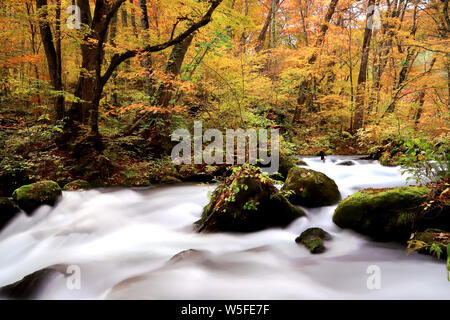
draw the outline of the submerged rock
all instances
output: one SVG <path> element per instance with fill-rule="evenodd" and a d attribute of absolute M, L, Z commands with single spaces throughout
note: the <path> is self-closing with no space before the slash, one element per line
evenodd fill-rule
<path fill-rule="evenodd" d="M 45 204 L 53 206 L 56 202 L 58 198 L 62 193 L 61 189 L 57 183 L 52 181 L 42 181 L 32 184 L 23 186 L 17 189 L 13 193 L 13 199 L 19 206 L 22 209 L 27 213 L 30 214 L 36 209 L 40 206 Z"/>
<path fill-rule="evenodd" d="M 273 184 L 270 178 L 263 175 L 256 169 L 249 167 L 243 167 L 228 178 L 214 191 L 210 203 L 204 208 L 202 218 L 196 224 L 199 226 L 198 231 L 223 231 L 246 232 L 256 231 L 271 227 L 284 227 L 296 219 L 306 215 L 302 210 L 292 205 Z"/>
<path fill-rule="evenodd" d="M 76 180 L 74 181 L 73 181 L 64 185 L 63 190 L 68 191 L 87 190 L 91 189 L 92 188 L 89 182 L 88 182 L 84 180 Z"/>
<path fill-rule="evenodd" d="M 20 212 L 19 208 L 8 198 L 4 197 L 0 197 L 0 230 L 19 212 Z"/>
<path fill-rule="evenodd" d="M 309 249 L 311 253 L 315 254 L 322 253 L 326 250 L 325 246 L 323 244 L 324 240 L 331 240 L 332 236 L 327 232 L 322 229 L 318 228 L 310 228 L 305 231 L 298 237 L 294 240 L 298 243 L 302 243 L 305 247 Z"/>
<path fill-rule="evenodd" d="M 352 166 L 356 164 L 354 162 L 349 160 L 350 161 L 344 161 L 336 163 L 336 165 L 347 166 Z"/>
<path fill-rule="evenodd" d="M 191 249 L 189 249 L 180 252 L 175 255 L 168 261 L 166 265 L 171 265 L 179 263 L 185 261 L 191 261 L 203 258 L 205 258 L 207 251 Z"/>
<path fill-rule="evenodd" d="M 428 228 L 444 228 L 450 226 L 450 211 L 448 207 L 438 211 L 433 210 L 425 213 L 422 206 L 426 199 L 426 195 L 431 191 L 426 187 L 402 187 L 387 189 L 366 189 L 358 192 L 350 196 L 341 202 L 336 209 L 333 218 L 333 222 L 342 228 L 348 228 L 379 240 L 398 240 L 403 241 L 407 239 L 414 230 L 422 231 Z"/>
<path fill-rule="evenodd" d="M 336 184 L 333 180 L 324 174 L 313 170 L 299 167 L 295 167 L 290 170 L 286 182 L 282 188 L 283 191 L 292 191 L 288 198 L 291 203 L 308 207 L 316 207 L 332 205 L 338 202 L 341 198 L 340 193 Z"/>

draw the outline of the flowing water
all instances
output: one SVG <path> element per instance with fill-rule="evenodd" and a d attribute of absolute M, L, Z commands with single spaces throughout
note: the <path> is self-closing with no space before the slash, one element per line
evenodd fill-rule
<path fill-rule="evenodd" d="M 332 223 L 332 215 L 336 206 L 306 209 L 307 218 L 300 218 L 284 229 L 276 228 L 248 234 L 219 233 L 213 234 L 196 234 L 191 225 L 200 218 L 203 206 L 208 203 L 208 191 L 213 190 L 215 185 L 194 185 L 190 184 L 149 189 L 135 189 L 95 190 L 83 192 L 65 192 L 56 208 L 41 207 L 32 218 L 21 214 L 0 233 L 0 287 L 14 282 L 38 270 L 54 265 L 79 266 L 81 289 L 75 290 L 66 284 L 68 279 L 62 275 L 50 278 L 39 294 L 39 299 L 446 299 L 450 298 L 450 288 L 444 264 L 428 257 L 414 253 L 406 257 L 405 246 L 393 243 L 378 243 L 350 231 L 340 229 Z M 323 163 L 319 158 L 304 158 L 311 169 L 323 172 L 335 180 L 344 198 L 360 189 L 402 186 L 407 184 L 398 167 L 384 167 L 374 161 L 354 160 L 350 157 L 332 156 Z M 333 240 L 325 243 L 329 250 L 319 255 L 313 255 L 304 247 L 295 243 L 294 239 L 308 227 L 321 227 L 333 235 Z M 367 283 L 371 275 L 366 272 L 370 266 L 378 266 L 380 273 L 380 289 L 369 289 Z M 183 259 L 169 261 L 174 255 L 188 249 L 199 250 L 186 254 Z M 354 162 L 353 166 L 336 165 L 343 160 Z"/>

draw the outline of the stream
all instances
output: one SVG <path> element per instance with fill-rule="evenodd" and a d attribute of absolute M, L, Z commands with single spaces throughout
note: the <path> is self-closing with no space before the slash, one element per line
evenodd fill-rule
<path fill-rule="evenodd" d="M 197 234 L 191 227 L 201 216 L 202 209 L 208 202 L 208 192 L 214 190 L 215 185 L 182 184 L 153 188 L 94 190 L 78 192 L 65 192 L 55 208 L 43 206 L 30 218 L 21 212 L 0 234 L 0 287 L 13 283 L 34 272 L 53 265 L 78 266 L 80 271 L 80 289 L 69 288 L 63 274 L 50 278 L 39 292 L 37 299 L 450 299 L 450 289 L 445 264 L 427 256 L 414 253 L 407 256 L 405 245 L 375 242 L 359 234 L 338 228 L 331 222 L 335 206 L 304 209 L 308 217 L 298 219 L 286 228 L 275 228 L 247 234 L 220 233 L 210 234 Z M 324 173 L 336 181 L 343 198 L 367 187 L 377 188 L 407 185 L 406 176 L 402 176 L 399 167 L 383 167 L 376 161 L 361 160 L 348 156 L 329 156 L 324 163 L 318 158 L 303 158 L 310 168 Z M 293 242 L 300 233 L 310 227 L 320 227 L 332 234 L 333 240 L 325 242 L 327 252 L 314 256 L 304 247 Z M 380 289 L 369 289 L 367 285 L 369 266 L 377 266 L 380 271 Z M 169 261 L 174 255 L 190 249 L 198 250 L 186 254 L 181 258 Z M 341 161 L 354 161 L 352 166 L 337 165 Z"/>

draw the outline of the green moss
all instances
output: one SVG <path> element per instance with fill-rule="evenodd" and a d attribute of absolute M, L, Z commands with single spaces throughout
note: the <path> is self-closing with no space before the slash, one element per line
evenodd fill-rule
<path fill-rule="evenodd" d="M 89 182 L 88 182 L 84 180 L 76 180 L 74 181 L 73 181 L 64 185 L 63 190 L 68 191 L 84 190 L 88 190 L 92 188 Z"/>
<path fill-rule="evenodd" d="M 224 231 L 247 232 L 260 230 L 271 227 L 285 226 L 294 220 L 305 215 L 305 213 L 291 204 L 272 183 L 270 179 L 261 175 L 253 170 L 241 169 L 228 178 L 216 189 L 212 195 L 210 203 L 204 208 L 201 220 L 197 222 L 201 230 L 212 231 Z"/>
<path fill-rule="evenodd" d="M 54 205 L 59 197 L 62 193 L 61 189 L 57 183 L 52 181 L 42 181 L 32 184 L 23 186 L 17 189 L 13 193 L 13 198 L 16 203 L 26 212 L 30 214 L 38 207 L 45 204 L 50 205 Z"/>
<path fill-rule="evenodd" d="M 397 188 L 378 190 L 371 189 L 359 191 L 340 202 L 334 213 L 333 220 L 337 225 L 343 228 L 349 228 L 354 230 L 371 236 L 380 240 L 386 240 L 403 239 L 408 236 L 413 228 L 417 228 L 422 217 L 421 212 L 421 206 L 430 190 L 425 187 L 400 187 Z"/>
<path fill-rule="evenodd" d="M 325 231 L 319 228 L 310 228 L 303 232 L 300 236 L 295 239 L 296 242 L 302 244 L 309 249 L 311 253 L 315 254 L 319 253 L 323 253 L 326 249 L 324 245 L 324 240 L 331 240 L 331 235 Z"/>
<path fill-rule="evenodd" d="M 292 191 L 292 193 L 289 197 L 289 201 L 294 204 L 302 205 L 308 207 L 318 207 L 336 204 L 340 199 L 340 193 L 335 182 L 324 174 L 313 170 L 299 167 L 294 167 L 289 172 L 287 180 L 282 189 L 284 191 Z"/>

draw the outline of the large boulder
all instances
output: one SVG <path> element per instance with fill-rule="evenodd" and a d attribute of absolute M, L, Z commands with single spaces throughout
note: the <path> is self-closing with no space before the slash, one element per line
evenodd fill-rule
<path fill-rule="evenodd" d="M 326 249 L 323 243 L 325 239 L 326 240 L 331 240 L 332 236 L 327 232 L 322 229 L 318 228 L 309 228 L 303 232 L 300 236 L 295 239 L 295 243 L 300 243 L 310 250 L 311 253 L 314 254 L 323 253 Z"/>
<path fill-rule="evenodd" d="M 384 241 L 396 240 L 401 241 L 406 241 L 413 231 L 422 231 L 428 228 L 440 228 L 444 229 L 450 225 L 450 211 L 448 206 L 443 208 L 426 211 L 423 206 L 431 189 L 421 186 L 414 186 L 412 187 L 402 187 L 387 189 L 366 189 L 358 192 L 341 201 L 336 209 L 333 218 L 334 223 L 343 228 L 348 228 L 361 233 L 372 237 L 377 240 Z"/>
<path fill-rule="evenodd" d="M 8 198 L 4 197 L 0 197 L 0 230 L 14 217 L 16 213 L 20 211 L 18 207 Z"/>
<path fill-rule="evenodd" d="M 236 171 L 229 177 L 216 189 L 212 195 L 210 203 L 204 208 L 202 217 L 197 223 L 199 232 L 204 231 L 217 231 L 250 232 L 260 230 L 271 227 L 284 227 L 296 219 L 306 215 L 302 210 L 292 205 L 273 184 L 271 179 L 261 174 L 259 170 L 250 166 L 245 166 Z"/>
<path fill-rule="evenodd" d="M 45 204 L 48 205 L 53 206 L 61 195 L 62 191 L 58 184 L 52 181 L 43 181 L 23 186 L 17 189 L 13 193 L 13 198 L 20 208 L 24 210 L 26 213 L 30 214 L 36 209 L 40 206 Z"/>
<path fill-rule="evenodd" d="M 73 181 L 64 185 L 63 190 L 68 191 L 87 190 L 91 189 L 92 187 L 89 182 L 88 182 L 84 180 L 76 180 L 74 181 Z"/>
<path fill-rule="evenodd" d="M 324 174 L 313 170 L 299 167 L 295 167 L 290 170 L 286 181 L 282 189 L 284 191 L 289 191 L 292 193 L 287 197 L 291 203 L 308 207 L 318 207 L 336 204 L 341 198 L 339 190 L 335 182 L 330 178 Z"/>

